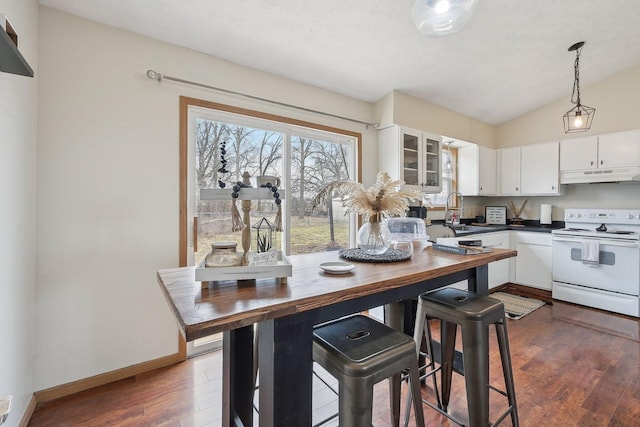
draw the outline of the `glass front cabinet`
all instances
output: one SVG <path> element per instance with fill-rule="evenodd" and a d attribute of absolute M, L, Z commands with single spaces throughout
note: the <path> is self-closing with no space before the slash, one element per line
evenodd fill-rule
<path fill-rule="evenodd" d="M 378 148 L 379 152 L 378 159 L 379 171 L 386 171 L 393 179 L 401 179 L 410 187 L 426 193 L 439 193 L 442 188 L 442 172 L 441 158 L 442 140 L 440 136 L 395 125 L 379 130 L 378 139 Z"/>

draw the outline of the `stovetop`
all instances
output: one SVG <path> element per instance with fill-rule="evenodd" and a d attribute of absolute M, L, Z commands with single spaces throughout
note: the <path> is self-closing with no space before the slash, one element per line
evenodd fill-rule
<path fill-rule="evenodd" d="M 640 240 L 640 210 L 618 209 L 567 209 L 565 212 L 565 222 L 566 228 L 552 231 L 554 235 L 566 235 L 605 238 L 613 238 L 633 240 Z"/>

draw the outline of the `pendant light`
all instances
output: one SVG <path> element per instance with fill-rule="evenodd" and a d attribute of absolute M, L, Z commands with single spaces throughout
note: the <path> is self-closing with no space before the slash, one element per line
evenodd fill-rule
<path fill-rule="evenodd" d="M 452 174 L 454 171 L 454 165 L 452 161 L 451 144 L 454 142 L 450 140 L 445 142 L 446 149 L 447 153 L 448 151 L 447 160 L 443 166 L 443 173 L 448 174 Z"/>
<path fill-rule="evenodd" d="M 565 133 L 583 132 L 590 129 L 595 113 L 595 108 L 589 107 L 581 104 L 579 80 L 579 59 L 584 42 L 582 41 L 574 44 L 568 48 L 568 51 L 576 51 L 576 57 L 574 65 L 574 83 L 571 102 L 577 105 L 567 112 L 563 117 Z"/>
<path fill-rule="evenodd" d="M 431 37 L 436 37 L 445 36 L 457 32 L 469 21 L 479 0 L 416 0 L 412 9 L 412 19 L 416 27 L 424 36 Z"/>

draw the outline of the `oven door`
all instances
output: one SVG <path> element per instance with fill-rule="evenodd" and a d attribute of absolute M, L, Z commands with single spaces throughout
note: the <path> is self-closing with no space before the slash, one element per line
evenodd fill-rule
<path fill-rule="evenodd" d="M 586 263 L 582 261 L 582 240 L 591 240 L 586 237 L 575 237 L 560 235 L 554 235 L 552 243 L 552 266 L 553 278 L 554 282 L 560 282 L 631 295 L 637 296 L 640 292 L 640 242 L 627 240 L 599 238 L 595 239 L 599 242 L 599 264 Z"/>

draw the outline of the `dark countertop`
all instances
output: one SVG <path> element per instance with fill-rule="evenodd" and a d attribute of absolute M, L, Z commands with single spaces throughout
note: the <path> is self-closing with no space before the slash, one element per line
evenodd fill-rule
<path fill-rule="evenodd" d="M 461 236 L 494 232 L 511 230 L 518 231 L 549 233 L 555 229 L 561 229 L 565 227 L 564 221 L 553 221 L 551 225 L 541 225 L 538 220 L 525 220 L 523 225 L 516 225 L 512 224 L 502 225 L 489 225 L 477 226 L 472 223 L 472 220 L 463 220 L 462 223 L 465 227 L 471 226 L 471 229 L 456 230 L 456 236 Z M 437 220 L 432 223 L 439 224 L 445 223 L 442 221 L 437 221 Z"/>

